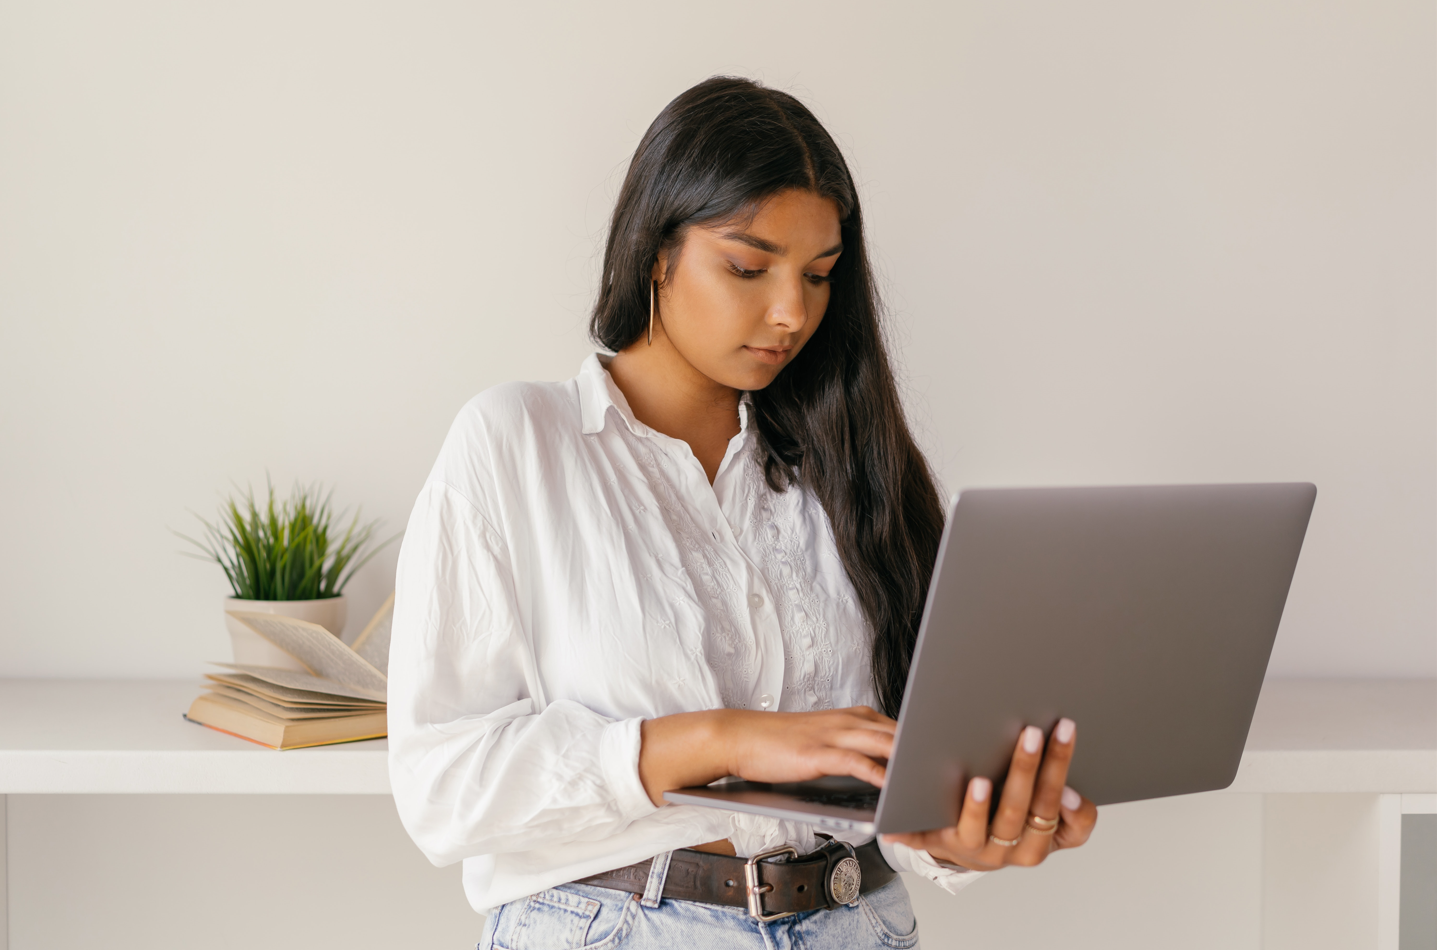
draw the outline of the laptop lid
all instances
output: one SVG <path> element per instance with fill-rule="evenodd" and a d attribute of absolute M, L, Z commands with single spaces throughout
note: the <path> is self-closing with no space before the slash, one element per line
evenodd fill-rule
<path fill-rule="evenodd" d="M 1077 747 L 1068 783 L 1099 805 L 1224 788 L 1236 773 L 1315 497 L 1313 484 L 1278 484 L 967 490 L 955 499 L 945 530 L 910 671 L 894 752 L 875 818 L 880 833 L 922 830 L 953 825 L 966 779 L 981 775 L 1001 781 L 1021 729 L 1031 723 L 1047 731 L 1064 715 L 1078 722 Z"/>

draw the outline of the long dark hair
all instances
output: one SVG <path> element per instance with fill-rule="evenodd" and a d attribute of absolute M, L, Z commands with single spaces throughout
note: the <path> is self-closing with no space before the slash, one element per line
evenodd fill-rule
<path fill-rule="evenodd" d="M 589 329 L 596 342 L 617 352 L 647 329 L 650 273 L 661 249 L 674 261 L 689 226 L 731 220 L 754 212 L 765 199 L 788 189 L 803 189 L 833 200 L 839 210 L 844 251 L 832 272 L 832 289 L 825 317 L 804 348 L 766 389 L 752 393 L 760 455 L 768 483 L 779 492 L 796 483 L 813 492 L 828 515 L 845 569 L 873 631 L 872 675 L 880 707 L 892 717 L 898 713 L 945 516 L 930 471 L 907 426 L 879 325 L 880 307 L 865 245 L 861 211 L 853 179 L 836 144 L 812 113 L 794 97 L 742 78 L 714 77 L 687 90 L 668 104 L 647 130 L 632 159 L 613 214 L 604 260 L 603 279 Z"/>

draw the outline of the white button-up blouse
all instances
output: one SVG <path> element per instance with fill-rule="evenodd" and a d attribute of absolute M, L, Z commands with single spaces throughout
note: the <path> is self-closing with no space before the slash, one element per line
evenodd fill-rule
<path fill-rule="evenodd" d="M 508 383 L 479 394 L 462 409 L 415 504 L 399 557 L 389 676 L 389 771 L 399 815 L 414 841 L 436 866 L 463 860 L 466 893 L 480 912 L 552 886 L 702 842 L 730 838 L 741 856 L 774 846 L 816 847 L 812 826 L 694 806 L 653 806 L 637 775 L 641 722 L 647 718 L 720 707 L 796 711 L 876 704 L 870 677 L 870 631 L 838 555 L 826 512 L 806 490 L 770 490 L 756 461 L 746 402 L 740 405 L 741 431 L 731 441 L 712 486 L 689 447 L 640 423 L 596 354 L 566 383 Z M 926 853 L 884 844 L 890 865 L 920 872 L 952 891 L 978 875 L 940 868 Z"/>

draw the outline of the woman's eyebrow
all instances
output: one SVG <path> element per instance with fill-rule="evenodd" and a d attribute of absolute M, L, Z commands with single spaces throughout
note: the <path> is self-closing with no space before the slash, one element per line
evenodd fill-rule
<path fill-rule="evenodd" d="M 786 255 L 787 249 L 783 246 L 743 231 L 734 230 L 721 232 L 719 236 L 723 239 L 738 242 L 764 252 L 780 256 Z M 815 256 L 813 260 L 818 260 L 842 253 L 843 247 L 842 242 Z"/>

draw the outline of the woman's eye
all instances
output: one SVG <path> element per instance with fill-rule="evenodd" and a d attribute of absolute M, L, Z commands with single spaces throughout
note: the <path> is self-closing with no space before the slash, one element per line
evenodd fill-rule
<path fill-rule="evenodd" d="M 833 277 L 830 275 L 806 274 L 805 277 L 812 283 L 816 285 L 833 282 Z"/>
<path fill-rule="evenodd" d="M 762 269 L 748 270 L 740 267 L 736 264 L 729 262 L 729 269 L 738 276 L 745 278 L 753 278 L 759 276 L 763 271 Z"/>

